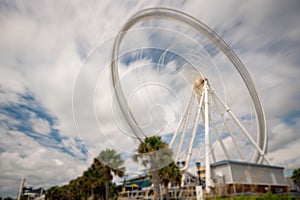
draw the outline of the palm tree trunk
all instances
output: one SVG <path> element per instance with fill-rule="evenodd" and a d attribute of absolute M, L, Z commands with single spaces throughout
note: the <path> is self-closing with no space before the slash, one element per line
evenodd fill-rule
<path fill-rule="evenodd" d="M 105 199 L 108 200 L 109 200 L 109 181 L 106 180 L 105 183 Z"/>
<path fill-rule="evenodd" d="M 157 200 L 159 199 L 160 195 L 160 190 L 159 183 L 160 185 L 159 176 L 159 172 L 160 171 L 157 170 L 153 171 L 153 175 L 154 187 L 154 199 Z"/>
<path fill-rule="evenodd" d="M 167 200 L 171 199 L 169 197 L 169 190 L 168 185 L 169 185 L 167 181 L 164 185 L 165 191 L 166 195 L 165 193 L 166 197 L 166 200 Z"/>

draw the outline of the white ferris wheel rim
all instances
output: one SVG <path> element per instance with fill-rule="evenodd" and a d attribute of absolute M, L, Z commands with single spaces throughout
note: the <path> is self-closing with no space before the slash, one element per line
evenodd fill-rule
<path fill-rule="evenodd" d="M 117 102 L 122 113 L 130 128 L 139 140 L 142 139 L 138 136 L 144 133 L 143 132 L 137 123 L 131 111 L 126 102 L 122 87 L 119 81 L 118 64 L 117 59 L 119 55 L 119 47 L 127 32 L 133 26 L 137 23 L 145 19 L 163 17 L 173 19 L 186 24 L 192 27 L 204 35 L 212 42 L 223 52 L 233 65 L 241 77 L 247 88 L 254 106 L 257 126 L 257 134 L 256 143 L 264 154 L 259 154 L 257 150 L 253 155 L 252 162 L 261 163 L 267 151 L 267 129 L 265 116 L 262 104 L 253 80 L 247 69 L 236 54 L 220 36 L 205 24 L 190 15 L 180 11 L 168 8 L 160 8 L 155 7 L 142 10 L 130 17 L 120 30 L 114 42 L 111 58 L 111 68 L 112 83 L 115 90 Z"/>

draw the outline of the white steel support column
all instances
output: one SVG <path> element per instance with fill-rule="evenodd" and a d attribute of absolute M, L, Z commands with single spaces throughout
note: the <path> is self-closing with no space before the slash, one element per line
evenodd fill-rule
<path fill-rule="evenodd" d="M 226 120 L 225 115 L 225 114 L 221 112 L 221 110 L 217 104 L 217 102 L 214 95 L 212 93 L 211 95 L 212 99 L 220 115 L 221 116 L 225 126 L 227 130 L 230 135 L 234 145 L 240 157 L 244 162 L 245 160 L 245 159 L 241 151 L 241 150 L 236 141 L 233 133 Z M 230 160 L 230 158 L 227 159 Z"/>
<path fill-rule="evenodd" d="M 208 84 L 207 79 L 205 79 L 204 88 L 204 110 L 205 114 L 204 118 L 205 123 L 204 128 L 205 126 L 205 163 L 206 187 L 206 192 L 209 193 L 210 193 L 211 183 L 211 177 L 210 158 L 210 146 L 209 127 L 209 112 L 208 108 L 209 104 L 208 99 Z"/>
<path fill-rule="evenodd" d="M 194 96 L 192 93 L 193 97 L 192 95 L 191 99 L 189 103 L 189 106 L 186 113 L 184 117 L 185 117 L 185 120 L 182 128 L 181 135 L 177 150 L 176 157 L 178 160 L 180 157 L 180 153 L 182 149 L 183 142 L 186 135 L 186 131 L 191 115 L 191 111 L 192 105 L 194 101 Z"/>
<path fill-rule="evenodd" d="M 184 131 L 183 125 L 184 127 L 184 124 L 188 122 L 192 106 L 193 102 L 194 102 L 194 98 L 195 98 L 193 93 L 192 92 L 190 99 L 189 98 L 189 103 L 186 109 L 185 110 L 184 115 L 181 119 L 179 123 L 179 125 L 176 130 L 170 142 L 169 146 L 172 148 L 176 137 L 177 137 L 177 135 L 180 131 L 185 132 L 181 130 L 183 129 Z"/>
<path fill-rule="evenodd" d="M 254 140 L 252 137 L 244 127 L 239 120 L 227 105 L 222 100 L 215 92 L 212 92 L 213 95 L 218 99 L 225 109 L 226 111 L 231 117 L 239 127 L 245 135 L 257 150 L 260 155 L 267 163 L 267 164 L 271 164 L 271 163 L 267 157 L 266 157 L 264 152 Z"/>
<path fill-rule="evenodd" d="M 198 103 L 196 115 L 194 121 L 192 133 L 187 153 L 185 166 L 181 169 L 183 171 L 187 169 L 189 165 L 190 161 L 190 156 L 191 158 L 193 144 L 195 139 L 196 133 L 198 129 L 198 123 L 202 107 L 203 101 L 205 94 L 202 92 L 200 99 Z M 206 88 L 206 83 L 204 83 L 203 89 Z"/>

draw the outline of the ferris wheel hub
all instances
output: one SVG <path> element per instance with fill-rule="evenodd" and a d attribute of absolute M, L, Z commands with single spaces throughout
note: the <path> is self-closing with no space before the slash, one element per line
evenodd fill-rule
<path fill-rule="evenodd" d="M 201 77 L 195 81 L 194 82 L 194 88 L 199 88 L 203 87 L 203 86 L 205 79 L 204 77 Z"/>

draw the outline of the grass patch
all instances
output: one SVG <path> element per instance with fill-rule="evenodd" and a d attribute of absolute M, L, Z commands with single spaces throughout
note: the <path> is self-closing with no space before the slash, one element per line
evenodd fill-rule
<path fill-rule="evenodd" d="M 207 198 L 207 200 L 298 200 L 300 199 L 299 197 L 291 196 L 287 194 L 274 194 L 270 192 L 268 192 L 264 194 L 259 196 L 243 196 L 245 195 L 240 196 L 222 197 L 215 197 Z"/>

